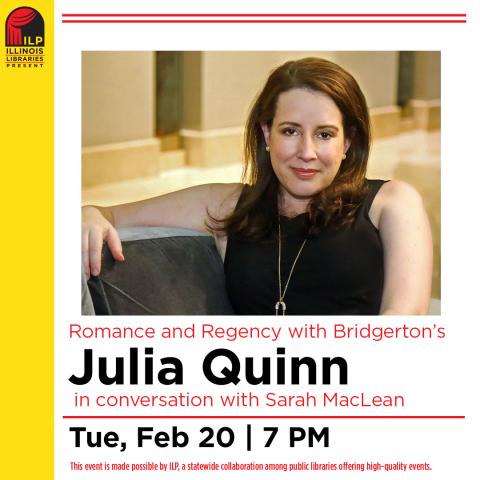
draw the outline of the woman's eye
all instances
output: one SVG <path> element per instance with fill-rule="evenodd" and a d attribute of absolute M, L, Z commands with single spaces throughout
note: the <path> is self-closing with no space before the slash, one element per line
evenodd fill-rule
<path fill-rule="evenodd" d="M 283 130 L 283 133 L 288 136 L 292 136 L 297 134 L 297 131 L 295 129 L 291 128 L 287 128 Z"/>
<path fill-rule="evenodd" d="M 333 136 L 330 132 L 324 131 L 320 132 L 319 132 L 318 136 L 323 139 L 326 140 L 327 140 L 333 137 Z"/>

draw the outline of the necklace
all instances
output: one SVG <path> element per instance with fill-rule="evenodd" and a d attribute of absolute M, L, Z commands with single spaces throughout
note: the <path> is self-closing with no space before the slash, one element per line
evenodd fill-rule
<path fill-rule="evenodd" d="M 294 260 L 287 279 L 285 286 L 282 292 L 281 267 L 281 256 L 282 252 L 281 231 L 281 225 L 279 220 L 278 227 L 278 276 L 279 298 L 275 305 L 275 315 L 286 315 L 286 310 L 287 308 L 284 299 L 291 277 L 297 262 L 307 241 L 307 238 L 305 238 Z"/>

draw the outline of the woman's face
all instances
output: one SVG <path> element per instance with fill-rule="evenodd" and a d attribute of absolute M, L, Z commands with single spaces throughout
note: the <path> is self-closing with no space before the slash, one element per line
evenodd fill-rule
<path fill-rule="evenodd" d="M 305 212 L 311 197 L 331 184 L 339 169 L 344 155 L 350 146 L 350 142 L 345 136 L 342 121 L 342 114 L 332 99 L 324 93 L 306 89 L 292 89 L 280 95 L 277 102 L 276 113 L 270 128 L 266 125 L 262 127 L 266 142 L 269 147 L 272 166 L 280 184 L 281 192 L 282 212 L 288 214 L 296 214 Z"/>

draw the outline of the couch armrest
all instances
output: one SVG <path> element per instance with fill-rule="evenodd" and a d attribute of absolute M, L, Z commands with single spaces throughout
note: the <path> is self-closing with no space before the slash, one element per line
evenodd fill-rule
<path fill-rule="evenodd" d="M 115 262 L 106 246 L 102 254 L 102 272 L 100 277 L 91 278 L 88 283 L 96 315 L 195 315 L 222 315 L 234 313 L 227 296 L 224 282 L 223 265 L 212 237 L 203 233 L 182 229 L 158 228 L 139 228 L 137 229 L 123 229 L 119 232 L 123 242 L 125 262 Z"/>

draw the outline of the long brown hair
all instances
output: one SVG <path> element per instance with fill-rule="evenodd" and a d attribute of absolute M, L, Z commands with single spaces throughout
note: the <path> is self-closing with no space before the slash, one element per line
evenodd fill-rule
<path fill-rule="evenodd" d="M 350 147 L 332 184 L 312 197 L 308 210 L 308 233 L 314 235 L 324 228 L 338 228 L 352 223 L 359 205 L 366 192 L 365 177 L 370 144 L 370 124 L 368 110 L 364 96 L 356 80 L 346 70 L 334 63 L 323 59 L 313 58 L 307 58 L 288 62 L 273 71 L 253 104 L 246 125 L 244 143 L 244 180 L 248 184 L 244 188 L 234 211 L 223 220 L 211 219 L 218 225 L 212 229 L 225 231 L 226 235 L 248 239 L 259 239 L 274 231 L 278 222 L 278 205 L 279 183 L 272 168 L 261 125 L 271 126 L 275 115 L 278 98 L 284 92 L 297 88 L 302 88 L 327 94 L 335 103 L 341 112 L 345 137 L 351 139 Z"/>

